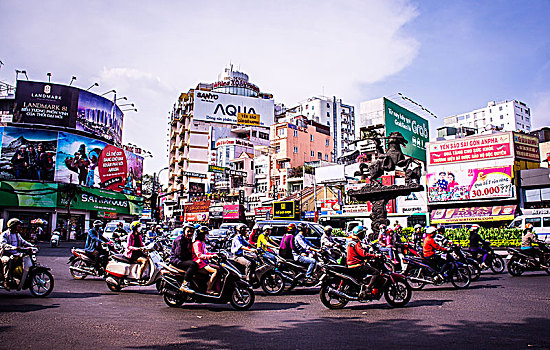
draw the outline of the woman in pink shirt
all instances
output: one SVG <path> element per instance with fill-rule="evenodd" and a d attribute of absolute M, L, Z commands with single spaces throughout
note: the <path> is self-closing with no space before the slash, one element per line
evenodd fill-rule
<path fill-rule="evenodd" d="M 204 271 L 208 272 L 210 274 L 210 278 L 207 287 L 206 294 L 217 294 L 212 290 L 212 286 L 217 274 L 218 269 L 213 266 L 209 264 L 208 259 L 217 256 L 216 254 L 210 253 L 207 251 L 205 241 L 209 230 L 207 227 L 201 226 L 196 233 L 195 241 L 194 241 L 192 246 L 193 252 L 193 259 L 199 266 L 199 272 Z"/>

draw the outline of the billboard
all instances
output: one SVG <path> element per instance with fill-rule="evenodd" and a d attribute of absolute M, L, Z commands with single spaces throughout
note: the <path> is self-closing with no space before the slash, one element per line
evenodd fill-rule
<path fill-rule="evenodd" d="M 125 150 L 101 141 L 65 132 L 59 132 L 58 141 L 58 147 L 55 177 L 55 181 L 82 185 L 88 187 L 97 187 L 127 194 L 140 196 L 143 171 L 143 158 Z"/>
<path fill-rule="evenodd" d="M 221 123 L 234 124 L 245 123 L 251 125 L 256 125 L 268 127 L 274 123 L 274 100 L 219 93 L 208 91 L 194 90 L 194 105 L 193 116 L 194 120 L 201 120 Z"/>
<path fill-rule="evenodd" d="M 30 129 L 11 127 L 4 127 L 2 130 L 0 154 L 0 179 L 13 180 L 21 180 L 54 181 L 54 176 L 57 147 L 57 132 L 44 130 Z"/>
<path fill-rule="evenodd" d="M 2 181 L 0 184 L 0 202 L 3 206 L 26 207 L 55 208 L 57 204 L 57 184 L 49 183 L 15 181 Z"/>
<path fill-rule="evenodd" d="M 114 212 L 119 214 L 136 215 L 141 216 L 143 212 L 143 202 L 142 198 L 121 193 L 117 193 L 96 188 L 90 188 L 80 187 L 77 194 L 71 203 L 71 208 L 85 210 Z M 58 205 L 64 207 L 67 205 L 68 199 L 63 187 L 67 185 L 60 184 L 59 186 L 60 190 L 58 198 Z"/>
<path fill-rule="evenodd" d="M 115 142 L 120 143 L 122 139 L 123 114 L 119 107 L 115 105 L 113 101 L 85 90 L 70 86 L 41 82 L 18 80 L 15 96 L 15 103 L 13 123 L 22 123 L 52 125 L 71 128 L 88 132 Z"/>
<path fill-rule="evenodd" d="M 385 98 L 384 99 L 384 106 L 385 124 L 386 136 L 389 136 L 393 132 L 400 132 L 408 142 L 408 144 L 402 148 L 403 153 L 414 158 L 424 162 L 426 161 L 426 145 L 429 141 L 429 124 L 427 120 Z"/>
<path fill-rule="evenodd" d="M 500 133 L 498 134 L 485 135 L 460 139 L 430 143 L 428 145 L 429 165 L 435 165 L 462 162 L 477 161 L 489 159 L 512 157 L 511 137 L 511 133 Z"/>
<path fill-rule="evenodd" d="M 513 132 L 513 136 L 515 157 L 519 159 L 536 162 L 540 162 L 539 147 L 539 141 L 537 137 L 532 135 L 522 134 Z"/>
<path fill-rule="evenodd" d="M 223 208 L 223 219 L 237 219 L 241 218 L 242 208 L 244 208 L 240 205 L 224 205 Z"/>
<path fill-rule="evenodd" d="M 498 221 L 513 220 L 516 208 L 515 204 L 505 206 L 479 207 L 460 208 L 442 209 L 435 210 L 431 212 L 431 223 L 436 224 L 462 223 L 463 222 L 478 222 L 482 221 L 487 222 Z"/>
<path fill-rule="evenodd" d="M 296 218 L 297 215 L 296 204 L 294 201 L 282 201 L 278 202 L 274 202 L 273 205 L 273 218 L 276 219 L 292 219 Z"/>
<path fill-rule="evenodd" d="M 431 203 L 489 199 L 507 199 L 515 197 L 515 190 L 513 179 L 513 166 L 492 167 L 479 169 L 475 168 L 465 169 L 457 169 L 454 171 L 443 171 L 427 174 L 428 201 Z"/>

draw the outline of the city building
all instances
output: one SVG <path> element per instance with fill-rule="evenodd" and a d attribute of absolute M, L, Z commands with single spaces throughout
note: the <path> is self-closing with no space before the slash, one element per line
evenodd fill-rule
<path fill-rule="evenodd" d="M 499 102 L 491 101 L 485 107 L 468 112 L 446 117 L 444 119 L 444 126 L 456 128 L 465 127 L 472 128 L 479 134 L 492 129 L 500 131 L 521 131 L 526 133 L 530 133 L 532 123 L 530 109 L 525 103 L 515 100 L 507 100 Z"/>
<path fill-rule="evenodd" d="M 550 127 L 544 127 L 540 129 L 532 131 L 530 134 L 537 137 L 539 141 L 540 163 L 540 166 L 546 168 L 550 168 Z"/>

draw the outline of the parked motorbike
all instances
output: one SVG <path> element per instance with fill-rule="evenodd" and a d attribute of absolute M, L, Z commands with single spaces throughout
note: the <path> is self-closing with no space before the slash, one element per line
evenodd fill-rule
<path fill-rule="evenodd" d="M 109 257 L 120 252 L 122 250 L 116 247 L 116 245 L 112 243 L 102 243 L 102 248 L 108 252 L 106 255 L 98 257 L 99 261 L 96 265 L 96 259 L 93 254 L 88 252 L 84 249 L 79 249 L 72 247 L 71 252 L 73 255 L 69 258 L 68 262 L 71 275 L 74 279 L 79 280 L 86 278 L 89 274 L 91 276 L 102 277 L 106 276 L 105 270 Z"/>
<path fill-rule="evenodd" d="M 122 254 L 116 254 L 112 255 L 105 269 L 107 277 L 106 284 L 111 291 L 117 292 L 126 287 L 131 286 L 147 286 L 155 284 L 159 293 L 161 289 L 161 270 L 163 261 L 161 255 L 154 248 L 154 242 L 145 247 L 148 259 L 148 263 L 143 273 L 144 278 L 140 280 L 139 272 L 140 264 L 132 261 Z"/>
<path fill-rule="evenodd" d="M 185 271 L 175 268 L 170 265 L 163 264 L 162 275 L 162 285 L 161 292 L 164 302 L 170 307 L 179 307 L 184 303 L 208 303 L 225 304 L 229 302 L 235 310 L 247 310 L 252 306 L 255 300 L 255 295 L 251 285 L 245 281 L 245 278 L 239 271 L 227 258 L 225 252 L 220 252 L 217 262 L 219 266 L 219 271 L 213 289 L 219 294 L 215 295 L 207 294 L 206 291 L 209 275 L 200 273 L 196 275 L 191 284 L 191 288 L 197 292 L 191 294 L 184 292 L 179 289 L 183 282 Z"/>
<path fill-rule="evenodd" d="M 505 263 L 503 258 L 496 254 L 489 241 L 483 241 L 483 248 L 488 254 L 486 261 L 487 269 L 492 269 L 493 273 L 498 274 L 503 273 L 506 267 Z M 466 250 L 466 254 L 477 261 L 481 269 L 481 265 L 483 262 L 483 255 L 476 252 L 471 252 L 473 251 Z"/>
<path fill-rule="evenodd" d="M 550 275 L 550 250 L 549 245 L 540 241 L 536 243 L 541 252 L 537 256 L 533 256 L 526 254 L 525 250 L 513 248 L 508 249 L 508 264 L 507 269 L 511 276 L 519 276 L 526 271 L 538 271 L 543 270 Z"/>
<path fill-rule="evenodd" d="M 471 280 L 471 272 L 467 265 L 457 261 L 458 257 L 455 252 L 455 249 L 451 253 L 447 253 L 442 255 L 445 260 L 446 258 L 447 268 L 442 277 L 439 274 L 439 269 L 436 269 L 428 264 L 424 258 L 414 257 L 405 257 L 404 259 L 408 264 L 404 274 L 407 278 L 411 287 L 415 290 L 420 290 L 427 284 L 432 284 L 437 286 L 447 282 L 452 283 L 455 288 L 463 289 L 469 287 Z"/>
<path fill-rule="evenodd" d="M 48 267 L 38 264 L 36 260 L 36 255 L 38 251 L 38 247 L 33 247 L 29 248 L 19 248 L 20 255 L 11 258 L 15 260 L 11 277 L 8 283 L 10 290 L 15 290 L 19 291 L 27 288 L 34 297 L 46 297 L 51 293 L 54 287 L 54 279 Z M 0 288 L 5 288 L 1 285 L 0 283 Z"/>
<path fill-rule="evenodd" d="M 60 243 L 60 239 L 61 235 L 58 231 L 54 231 L 51 236 L 50 243 L 50 247 L 58 247 Z"/>
<path fill-rule="evenodd" d="M 352 269 L 339 265 L 321 265 L 324 272 L 320 293 L 321 302 L 329 309 L 340 309 L 346 306 L 350 301 L 368 302 L 374 300 L 380 300 L 383 295 L 389 305 L 393 307 L 403 307 L 408 304 L 412 296 L 412 289 L 405 276 L 387 270 L 383 262 L 385 256 L 376 264 L 381 272 L 381 280 L 374 288 L 375 293 L 367 293 L 367 287 L 371 277 L 356 276 L 356 272 Z"/>

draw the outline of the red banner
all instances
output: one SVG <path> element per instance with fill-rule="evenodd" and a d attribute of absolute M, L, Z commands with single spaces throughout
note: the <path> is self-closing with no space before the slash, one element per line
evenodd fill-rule
<path fill-rule="evenodd" d="M 127 179 L 127 161 L 125 153 L 122 149 L 108 144 L 102 151 L 98 161 L 99 175 L 103 188 L 120 192 L 125 186 Z"/>
<path fill-rule="evenodd" d="M 511 133 L 500 133 L 496 134 L 440 142 L 430 143 L 428 148 L 429 150 L 429 164 L 434 165 L 450 163 L 463 162 L 508 157 L 512 157 L 511 148 Z"/>

